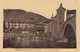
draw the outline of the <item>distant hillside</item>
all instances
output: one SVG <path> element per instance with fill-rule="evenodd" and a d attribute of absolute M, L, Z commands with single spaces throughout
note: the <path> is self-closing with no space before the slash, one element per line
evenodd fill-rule
<path fill-rule="evenodd" d="M 50 20 L 43 16 L 32 12 L 28 12 L 20 9 L 4 9 L 4 17 L 5 21 L 18 22 L 28 22 L 29 19 L 29 22 L 34 22 L 32 23 L 37 22 L 41 22 L 48 23 Z"/>

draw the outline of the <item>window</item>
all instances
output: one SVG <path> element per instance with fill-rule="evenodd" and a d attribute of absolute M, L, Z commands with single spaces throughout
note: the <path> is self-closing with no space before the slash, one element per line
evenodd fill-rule
<path fill-rule="evenodd" d="M 27 25 L 24 26 L 27 27 Z"/>
<path fill-rule="evenodd" d="M 20 23 L 19 22 L 19 24 L 20 24 Z"/>
<path fill-rule="evenodd" d="M 61 10 L 60 11 L 61 13 Z"/>
<path fill-rule="evenodd" d="M 60 24 L 61 26 L 61 21 Z"/>
<path fill-rule="evenodd" d="M 13 26 L 13 25 L 12 24 L 12 26 Z"/>
<path fill-rule="evenodd" d="M 20 25 L 19 24 L 19 26 L 20 26 Z"/>
<path fill-rule="evenodd" d="M 61 19 L 61 16 L 60 17 Z"/>
<path fill-rule="evenodd" d="M 16 25 L 15 24 L 15 26 L 16 26 Z"/>

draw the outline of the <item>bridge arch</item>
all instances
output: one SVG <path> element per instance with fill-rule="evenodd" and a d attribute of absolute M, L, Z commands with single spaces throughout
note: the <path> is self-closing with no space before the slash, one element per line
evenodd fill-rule
<path fill-rule="evenodd" d="M 72 24 L 67 24 L 64 31 L 64 37 L 66 37 L 67 38 L 69 42 L 76 41 L 76 37 L 74 28 L 70 25 Z"/>
<path fill-rule="evenodd" d="M 63 30 L 62 33 L 64 38 L 65 36 L 68 40 L 68 41 L 72 42 L 70 41 L 76 41 L 76 25 L 75 21 L 72 21 L 76 18 L 71 18 L 67 20 L 64 24 Z"/>

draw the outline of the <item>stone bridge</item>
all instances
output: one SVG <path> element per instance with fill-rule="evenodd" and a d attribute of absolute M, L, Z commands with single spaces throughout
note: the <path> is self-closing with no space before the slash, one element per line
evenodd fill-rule
<path fill-rule="evenodd" d="M 75 15 L 72 17 L 67 19 L 64 24 L 63 27 L 62 33 L 62 37 L 66 37 L 68 40 L 69 41 L 76 41 L 76 15 Z"/>

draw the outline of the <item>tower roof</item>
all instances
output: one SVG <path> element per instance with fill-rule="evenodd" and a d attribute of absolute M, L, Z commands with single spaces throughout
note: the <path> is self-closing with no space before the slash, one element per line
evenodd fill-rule
<path fill-rule="evenodd" d="M 66 10 L 65 9 L 62 4 L 62 2 L 57 10 L 58 11 L 60 9 Z"/>

